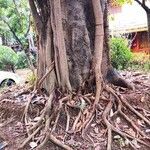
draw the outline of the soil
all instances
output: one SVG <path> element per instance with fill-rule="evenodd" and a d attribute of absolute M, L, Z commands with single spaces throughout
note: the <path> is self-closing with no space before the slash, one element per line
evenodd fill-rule
<path fill-rule="evenodd" d="M 19 86 L 13 86 L 15 87 L 8 88 L 1 92 L 0 99 L 0 149 L 9 150 L 16 150 L 23 141 L 27 134 L 25 124 L 23 121 L 23 115 L 25 106 L 27 102 L 30 97 L 30 90 L 27 90 L 25 85 L 21 87 Z M 107 101 L 100 101 L 100 111 L 97 111 L 95 116 L 93 120 L 90 124 L 89 127 L 85 133 L 82 137 L 80 132 L 75 134 L 65 132 L 66 118 L 62 110 L 58 123 L 55 133 L 55 137 L 66 144 L 71 146 L 74 150 L 106 150 L 107 140 L 107 132 L 106 127 L 102 119 L 102 111 L 107 106 Z M 150 74 L 146 74 L 139 72 L 129 72 L 125 71 L 121 72 L 122 76 L 132 82 L 135 88 L 134 90 L 129 90 L 124 88 L 112 86 L 116 91 L 128 101 L 131 105 L 148 119 L 150 120 Z M 120 129 L 124 132 L 129 134 L 135 137 L 139 136 L 129 123 L 119 116 L 111 118 L 111 123 L 115 126 Z M 112 138 L 113 136 L 112 150 L 129 150 L 133 148 L 129 144 L 127 139 L 124 139 L 119 135 L 113 132 Z M 133 114 L 132 112 L 125 108 L 123 108 L 123 112 L 130 117 L 139 128 L 146 133 L 146 135 L 150 137 L 150 127 L 142 120 Z M 36 110 L 43 107 L 47 99 L 46 95 L 36 95 L 32 102 L 32 111 L 29 112 L 30 118 L 34 119 L 36 115 Z M 46 150 L 62 150 L 54 144 L 49 141 L 43 149 Z M 136 141 L 132 140 L 132 144 L 138 149 L 149 150 L 149 148 L 140 144 Z M 34 147 L 35 141 L 31 140 L 29 144 L 23 150 L 37 149 Z M 79 110 L 71 110 L 70 108 L 69 112 L 76 116 L 75 112 Z"/>

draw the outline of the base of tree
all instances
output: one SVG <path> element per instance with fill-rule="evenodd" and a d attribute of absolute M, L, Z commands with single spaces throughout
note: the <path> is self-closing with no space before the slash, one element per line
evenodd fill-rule
<path fill-rule="evenodd" d="M 147 92 L 147 100 L 145 96 L 144 102 L 141 94 L 138 101 L 139 96 L 137 95 L 136 99 L 132 99 L 133 95 L 127 101 L 128 95 L 134 94 L 130 90 L 122 93 L 115 89 L 115 90 L 108 86 L 105 86 L 98 104 L 93 111 L 93 105 L 95 98 L 94 94 L 90 93 L 82 94 L 73 93 L 72 95 L 62 93 L 59 89 L 53 91 L 49 97 L 42 95 L 38 95 L 36 91 L 32 91 L 25 89 L 13 88 L 8 90 L 4 92 L 0 98 L 0 110 L 3 118 L 12 118 L 16 115 L 17 116 L 21 116 L 18 114 L 23 114 L 22 120 L 25 125 L 27 136 L 21 143 L 19 146 L 20 149 L 26 149 L 31 141 L 37 143 L 36 149 L 43 149 L 48 142 L 50 141 L 59 147 L 67 150 L 74 149 L 83 149 L 82 144 L 79 139 L 77 143 L 73 138 L 77 136 L 78 138 L 86 141 L 90 141 L 93 148 L 93 150 L 97 140 L 98 144 L 107 140 L 107 150 L 110 150 L 114 145 L 114 141 L 119 142 L 119 147 L 121 142 L 124 147 L 132 147 L 134 150 L 142 146 L 145 150 L 150 148 L 150 136 L 149 131 L 150 121 L 149 117 L 150 113 L 149 109 L 143 107 L 140 103 L 148 103 L 145 105 L 149 106 L 148 100 L 150 95 Z M 21 98 L 24 99 L 28 99 L 28 102 L 25 106 L 25 103 L 18 103 L 17 100 Z M 145 94 L 150 88 L 146 88 L 140 93 Z M 139 103 L 139 107 L 138 107 L 137 103 Z M 14 90 L 16 94 L 14 95 Z"/>
<path fill-rule="evenodd" d="M 117 71 L 116 69 L 115 71 L 115 69 L 111 67 L 110 70 L 109 68 L 106 76 L 107 81 L 112 84 L 116 86 L 118 86 L 126 88 L 133 90 L 134 88 L 134 86 L 122 77 Z"/>

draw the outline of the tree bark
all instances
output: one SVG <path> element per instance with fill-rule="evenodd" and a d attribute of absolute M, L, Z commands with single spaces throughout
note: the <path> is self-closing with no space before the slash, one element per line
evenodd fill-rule
<path fill-rule="evenodd" d="M 89 91 L 94 89 L 96 84 L 95 79 L 93 64 L 93 59 L 95 59 L 94 52 L 95 54 L 94 42 L 95 44 L 95 33 L 97 26 L 95 26 L 96 22 L 92 5 L 92 0 L 82 0 L 78 1 L 72 0 L 56 0 L 58 1 L 43 0 L 43 4 L 41 0 L 33 1 L 29 0 L 36 27 L 38 32 L 39 41 L 38 66 L 38 81 L 42 78 L 48 69 L 48 67 L 53 61 L 55 62 L 54 69 L 51 73 L 46 79 L 43 83 L 43 87 L 48 91 L 52 90 L 52 88 L 56 86 L 70 90 L 88 89 Z M 103 43 L 102 58 L 102 62 L 101 66 L 102 70 L 102 74 L 104 81 L 109 77 L 108 72 L 109 74 L 113 70 L 111 66 L 109 54 L 109 34 L 107 17 L 108 13 L 107 6 L 107 1 L 101 1 L 101 5 L 103 17 L 101 20 L 104 20 L 103 24 L 104 28 L 104 40 L 97 40 L 96 43 L 101 42 Z M 96 56 L 98 61 L 98 56 Z"/>
<path fill-rule="evenodd" d="M 148 13 L 147 11 L 147 20 L 148 32 L 148 42 L 150 42 L 150 9 Z"/>

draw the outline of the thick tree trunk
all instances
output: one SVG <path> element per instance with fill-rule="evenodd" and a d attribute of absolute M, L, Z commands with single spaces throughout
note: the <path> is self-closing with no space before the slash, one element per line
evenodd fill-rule
<path fill-rule="evenodd" d="M 39 46 L 38 69 L 38 80 L 40 80 L 44 75 L 49 68 L 50 64 L 54 61 L 55 64 L 54 69 L 49 75 L 43 83 L 43 87 L 48 91 L 52 90 L 55 86 L 69 89 L 78 90 L 82 87 L 82 88 L 86 89 L 91 90 L 95 87 L 95 81 L 93 63 L 94 53 L 95 31 L 95 18 L 93 9 L 92 4 L 92 0 L 82 0 L 78 1 L 72 0 L 61 0 L 59 5 L 59 1 L 51 1 L 47 0 L 44 4 L 37 0 L 37 5 L 41 7 L 39 10 L 42 14 L 39 15 L 37 10 L 34 8 L 36 7 L 35 2 L 29 1 L 35 21 L 38 33 L 39 41 Z M 102 66 L 102 74 L 105 81 L 106 78 L 110 78 L 109 74 L 111 74 L 113 70 L 111 66 L 109 55 L 109 45 L 108 40 L 109 36 L 107 16 L 108 14 L 107 5 L 107 1 L 101 1 L 102 5 L 102 10 L 104 22 L 104 40 Z M 45 7 L 48 7 L 46 11 L 45 12 Z M 107 81 L 111 81 L 110 79 Z"/>
<path fill-rule="evenodd" d="M 75 134 L 78 132 L 82 133 L 82 138 L 84 138 L 88 127 L 95 117 L 96 112 L 100 111 L 102 114 L 101 104 L 99 103 L 103 98 L 108 100 L 109 102 L 102 115 L 102 119 L 108 128 L 108 143 L 107 150 L 111 149 L 112 130 L 121 134 L 120 130 L 116 129 L 107 119 L 110 111 L 115 103 L 116 102 L 122 106 L 122 102 L 119 96 L 112 89 L 107 86 L 104 86 L 106 80 L 111 81 L 109 82 L 116 81 L 121 84 L 123 80 L 116 74 L 110 64 L 108 39 L 107 8 L 106 1 L 100 0 L 41 0 L 29 0 L 32 11 L 35 21 L 39 39 L 38 75 L 37 88 L 39 92 L 42 87 L 46 89 L 50 97 L 46 101 L 45 107 L 40 112 L 40 119 L 32 126 L 28 128 L 29 134 L 28 138 L 21 144 L 20 148 L 22 148 L 36 135 L 42 137 L 40 140 L 40 145 L 38 145 L 37 149 L 41 149 L 47 142 L 49 140 L 61 147 L 68 150 L 72 150 L 72 147 L 66 145 L 56 138 L 54 136 L 59 129 L 58 125 L 62 116 L 63 121 L 67 120 L 63 127 L 61 125 L 61 131 L 64 130 L 64 134 L 69 133 Z M 27 117 L 28 113 L 29 105 L 32 100 L 32 97 L 27 103 L 24 114 L 26 124 L 29 124 Z M 107 91 L 110 98 L 110 102 L 108 96 L 105 98 L 105 97 Z M 117 99 L 112 101 L 112 96 Z M 39 130 L 41 130 L 41 134 L 37 134 Z M 77 114 L 71 113 L 71 110 Z M 118 105 L 118 113 L 120 107 Z"/>
<path fill-rule="evenodd" d="M 92 4 L 92 1 L 84 1 L 86 0 L 79 1 L 69 0 L 65 0 L 61 2 L 62 10 L 63 26 L 65 42 L 67 53 L 68 58 L 69 74 L 71 85 L 74 89 L 78 89 L 80 87 L 91 78 L 92 80 L 93 71 L 92 64 L 94 52 L 94 43 L 95 37 L 94 39 L 95 29 L 95 22 Z M 109 65 L 110 65 L 109 56 L 109 52 L 107 39 L 105 39 L 104 49 L 103 54 L 103 61 L 102 67 L 103 73 L 106 77 L 107 70 Z M 108 34 L 107 21 L 105 21 L 105 33 Z M 103 3 L 103 11 L 107 12 L 105 8 L 106 6 L 104 2 Z M 106 16 L 108 14 L 105 14 L 105 18 Z"/>

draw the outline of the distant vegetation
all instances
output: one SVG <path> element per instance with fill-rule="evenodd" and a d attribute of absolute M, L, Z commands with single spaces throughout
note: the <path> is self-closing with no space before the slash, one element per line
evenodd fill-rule
<path fill-rule="evenodd" d="M 1 44 L 0 49 L 0 69 L 5 70 L 10 70 L 14 71 L 15 65 L 16 65 L 18 61 L 18 57 L 16 53 L 10 48 L 6 46 L 2 46 Z"/>
<path fill-rule="evenodd" d="M 126 39 L 122 38 L 111 38 L 110 42 L 111 54 L 111 61 L 114 68 L 119 69 L 126 69 L 131 61 L 132 59 L 132 53 L 129 48 L 128 45 L 128 41 Z"/>
<path fill-rule="evenodd" d="M 139 70 L 143 71 L 150 72 L 150 56 L 148 54 L 140 52 L 141 53 L 132 53 L 129 47 L 128 48 L 128 43 L 127 39 L 118 37 L 120 38 L 111 38 L 110 42 L 111 54 L 111 60 L 113 67 L 119 70 L 127 69 L 130 70 Z"/>
<path fill-rule="evenodd" d="M 25 53 L 23 51 L 21 52 L 17 52 L 17 53 L 13 51 L 10 47 L 4 46 L 1 45 L 0 48 L 0 69 L 2 70 L 15 71 L 13 70 L 18 69 L 27 68 L 28 66 L 27 57 Z"/>

